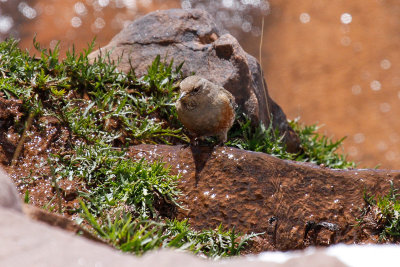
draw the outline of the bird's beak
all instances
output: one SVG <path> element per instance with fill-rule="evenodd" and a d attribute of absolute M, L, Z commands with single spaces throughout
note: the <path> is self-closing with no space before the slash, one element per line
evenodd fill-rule
<path fill-rule="evenodd" d="M 186 94 L 186 92 L 182 92 L 179 97 L 178 100 L 179 102 Z"/>

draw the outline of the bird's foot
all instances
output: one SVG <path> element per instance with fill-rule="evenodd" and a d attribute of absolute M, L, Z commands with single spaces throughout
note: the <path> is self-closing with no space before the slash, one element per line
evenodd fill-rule
<path fill-rule="evenodd" d="M 192 143 L 188 143 L 181 145 L 180 149 L 182 150 L 187 148 L 192 145 L 190 144 Z"/>

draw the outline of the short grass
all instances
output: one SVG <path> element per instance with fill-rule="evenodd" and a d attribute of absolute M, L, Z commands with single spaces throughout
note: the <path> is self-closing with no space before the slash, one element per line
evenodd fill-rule
<path fill-rule="evenodd" d="M 286 159 L 298 161 L 309 162 L 325 166 L 331 168 L 344 169 L 349 168 L 353 168 L 357 165 L 354 162 L 347 160 L 346 155 L 337 153 L 341 146 L 345 138 L 335 141 L 331 138 L 325 136 L 318 133 L 319 126 L 315 125 L 303 125 L 297 120 L 289 121 L 290 125 L 299 136 L 301 141 L 301 147 L 302 151 L 298 153 L 287 153 L 283 138 L 277 130 L 273 128 L 271 123 L 268 127 L 262 124 L 257 127 L 252 127 L 251 122 L 246 116 L 239 113 L 232 128 L 229 133 L 229 137 L 226 145 L 242 149 L 266 153 L 282 159 Z"/>
<path fill-rule="evenodd" d="M 400 194 L 398 193 L 398 189 L 394 188 L 393 182 L 390 182 L 390 188 L 389 192 L 385 195 L 376 195 L 376 196 L 366 193 L 364 195 L 364 199 L 367 205 L 363 212 L 363 216 L 360 220 L 360 225 L 362 225 L 364 221 L 363 217 L 367 215 L 372 215 L 374 222 L 376 226 L 376 230 L 379 231 L 380 238 L 382 241 L 391 240 L 399 240 L 400 234 Z"/>
<path fill-rule="evenodd" d="M 215 258 L 238 255 L 245 247 L 250 239 L 258 234 L 253 234 L 241 236 L 236 233 L 234 229 L 226 231 L 220 226 L 214 230 L 210 230 L 194 231 L 186 221 L 172 220 L 168 219 L 161 221 L 153 220 L 141 217 L 133 217 L 131 213 L 119 210 L 111 215 L 100 215 L 100 220 L 90 212 L 84 203 L 82 203 L 83 213 L 83 218 L 87 220 L 96 231 L 100 237 L 125 252 L 133 252 L 137 255 L 141 255 L 146 252 L 155 248 L 172 248 L 182 250 L 188 250 L 196 254 L 204 255 L 208 257 Z"/>
<path fill-rule="evenodd" d="M 178 82 L 184 78 L 180 71 L 182 64 L 174 69 L 173 62 L 163 62 L 160 57 L 155 58 L 146 75 L 140 78 L 136 77 L 134 72 L 121 73 L 104 58 L 90 63 L 87 57 L 94 47 L 94 43 L 90 44 L 87 50 L 77 54 L 73 48 L 61 61 L 58 48 L 52 50 L 44 49 L 34 42 L 39 55 L 34 57 L 19 49 L 17 41 L 9 40 L 0 44 L 0 96 L 9 99 L 19 99 L 22 103 L 23 116 L 4 122 L 4 127 L 13 126 L 22 136 L 27 123 L 30 119 L 37 131 L 45 131 L 46 118 L 54 118 L 67 133 L 66 142 L 50 155 L 46 164 L 51 168 L 54 187 L 61 179 L 80 180 L 84 185 L 81 193 L 82 205 L 76 212 L 81 214 L 83 219 L 100 237 L 121 250 L 141 254 L 149 250 L 161 247 L 171 247 L 188 250 L 212 257 L 238 255 L 253 235 L 242 235 L 232 230 L 226 230 L 221 226 L 215 230 L 194 231 L 187 222 L 173 220 L 166 211 L 179 208 L 178 197 L 180 193 L 176 187 L 179 177 L 171 174 L 163 162 L 148 163 L 144 159 L 134 163 L 126 155 L 128 146 L 142 143 L 163 144 L 183 144 L 189 141 L 187 134 L 177 118 L 174 104 L 178 96 Z M 301 139 L 303 151 L 297 154 L 287 153 L 281 136 L 270 126 L 253 127 L 245 116 L 239 115 L 230 133 L 227 145 L 243 149 L 268 153 L 280 158 L 312 162 L 335 168 L 353 167 L 354 163 L 347 161 L 345 156 L 335 153 L 343 140 L 335 141 L 318 134 L 316 126 L 302 126 L 296 120 L 290 123 Z"/>

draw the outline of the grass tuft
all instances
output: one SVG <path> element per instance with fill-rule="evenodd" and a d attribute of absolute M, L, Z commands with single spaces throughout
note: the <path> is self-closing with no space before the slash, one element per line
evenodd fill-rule
<path fill-rule="evenodd" d="M 300 124 L 297 119 L 290 122 L 290 125 L 298 135 L 301 141 L 302 152 L 296 155 L 293 159 L 297 161 L 311 162 L 312 163 L 325 165 L 326 167 L 340 169 L 352 168 L 357 167 L 355 163 L 347 160 L 347 156 L 344 154 L 340 154 L 336 152 L 341 148 L 343 142 L 346 138 L 344 137 L 336 141 L 334 141 L 330 138 L 319 133 L 318 132 L 319 127 L 316 125 L 309 125 L 309 126 Z"/>
<path fill-rule="evenodd" d="M 363 211 L 361 219 L 359 221 L 359 225 L 365 224 L 368 220 L 365 219 L 368 215 L 370 224 L 372 220 L 375 230 L 377 230 L 381 241 L 394 240 L 399 240 L 400 234 L 400 194 L 398 193 L 398 189 L 394 188 L 393 182 L 390 180 L 390 190 L 386 195 L 382 196 L 374 196 L 368 193 L 364 193 L 364 200 L 367 206 Z"/>
<path fill-rule="evenodd" d="M 290 153 L 286 151 L 286 146 L 282 136 L 277 129 L 273 129 L 272 124 L 267 127 L 261 123 L 256 127 L 252 126 L 250 119 L 243 114 L 237 117 L 233 126 L 228 135 L 228 141 L 226 145 L 242 149 L 253 151 L 266 153 L 282 159 L 284 159 L 321 164 L 327 167 L 340 169 L 353 168 L 357 165 L 354 162 L 348 161 L 345 155 L 336 152 L 341 146 L 345 138 L 335 141 L 325 136 L 318 133 L 319 126 L 314 125 L 308 126 L 302 125 L 296 120 L 288 122 L 300 138 L 302 151 L 298 153 Z"/>
<path fill-rule="evenodd" d="M 241 235 L 232 230 L 224 231 L 221 226 L 214 230 L 193 231 L 187 221 L 170 220 L 168 219 L 162 222 L 140 218 L 133 218 L 131 214 L 119 211 L 99 218 L 92 215 L 83 202 L 82 205 L 84 217 L 89 224 L 93 227 L 100 237 L 125 252 L 132 252 L 137 255 L 141 255 L 146 252 L 155 248 L 172 248 L 191 251 L 197 254 L 201 254 L 212 258 L 216 258 L 239 255 L 241 251 L 251 238 L 257 236 L 257 234 Z"/>
<path fill-rule="evenodd" d="M 75 154 L 56 155 L 53 165 L 59 166 L 56 171 L 59 179 L 66 178 L 83 180 L 88 188 L 87 192 L 83 192 L 82 196 L 87 200 L 87 204 L 90 210 L 97 215 L 101 214 L 103 211 L 108 210 L 122 204 L 130 207 L 132 212 L 137 216 L 144 217 L 157 218 L 159 213 L 154 203 L 156 197 L 161 197 L 169 203 L 179 206 L 176 200 L 179 192 L 176 188 L 178 176 L 169 174 L 169 169 L 161 162 L 148 163 L 143 159 L 137 162 L 128 159 L 125 151 L 111 147 L 110 145 L 94 144 L 96 145 L 82 145 L 76 148 Z"/>
<path fill-rule="evenodd" d="M 240 114 L 237 116 L 233 126 L 229 132 L 228 139 L 229 140 L 226 145 L 237 148 L 247 150 L 266 153 L 283 159 L 293 159 L 293 155 L 287 152 L 283 138 L 277 129 L 273 129 L 272 122 L 267 128 L 262 122 L 256 127 L 252 126 L 251 120 L 244 114 Z"/>

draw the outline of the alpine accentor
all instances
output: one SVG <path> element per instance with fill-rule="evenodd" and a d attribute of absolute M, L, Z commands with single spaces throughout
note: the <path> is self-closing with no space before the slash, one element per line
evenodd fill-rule
<path fill-rule="evenodd" d="M 202 139 L 207 136 L 217 136 L 219 141 L 223 143 L 227 141 L 227 132 L 232 126 L 235 116 L 234 108 L 236 104 L 234 96 L 228 91 L 222 87 L 211 82 L 199 76 L 189 76 L 180 83 L 180 96 L 176 104 L 177 113 L 179 119 L 185 127 L 189 130 L 192 135 L 191 138 L 198 138 Z"/>

